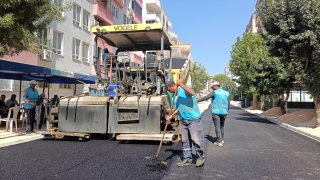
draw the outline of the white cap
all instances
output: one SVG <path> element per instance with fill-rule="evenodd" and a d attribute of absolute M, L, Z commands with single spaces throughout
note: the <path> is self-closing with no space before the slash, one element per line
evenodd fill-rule
<path fill-rule="evenodd" d="M 34 80 L 32 80 L 28 83 L 31 84 L 36 84 L 38 83 Z"/>
<path fill-rule="evenodd" d="M 216 85 L 220 86 L 220 83 L 218 81 L 214 81 L 216 82 L 211 83 L 211 87 Z"/>

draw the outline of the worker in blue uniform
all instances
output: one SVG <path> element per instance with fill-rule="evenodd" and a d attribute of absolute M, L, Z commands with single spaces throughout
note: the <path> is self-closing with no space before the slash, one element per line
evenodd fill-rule
<path fill-rule="evenodd" d="M 196 100 L 195 94 L 193 90 L 190 86 L 183 84 L 181 80 L 178 80 L 176 84 L 172 81 L 166 81 L 166 88 L 169 92 L 174 93 L 176 92 L 176 100 L 174 103 L 174 108 L 171 113 L 167 118 L 167 121 L 170 121 L 174 115 L 179 114 L 179 119 L 181 123 L 182 145 L 183 151 L 183 155 L 184 159 L 176 165 L 181 166 L 192 165 L 192 144 L 194 144 L 198 158 L 196 162 L 196 167 L 199 167 L 203 165 L 205 161 L 204 150 L 204 136 L 203 127 L 201 119 L 201 115 L 198 104 Z"/>
<path fill-rule="evenodd" d="M 228 116 L 230 101 L 229 96 L 230 98 L 230 93 L 222 88 L 221 89 L 220 83 L 216 81 L 211 84 L 212 91 L 206 96 L 201 98 L 197 99 L 197 102 L 201 102 L 211 98 L 211 106 L 212 118 L 214 123 L 217 140 L 214 144 L 220 147 L 224 146 L 225 141 L 224 140 L 224 130 L 225 120 Z"/>

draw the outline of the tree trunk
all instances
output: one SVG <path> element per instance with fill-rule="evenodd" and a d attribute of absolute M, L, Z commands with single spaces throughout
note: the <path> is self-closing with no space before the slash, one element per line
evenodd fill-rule
<path fill-rule="evenodd" d="M 253 95 L 253 101 L 252 110 L 257 110 L 258 108 L 258 99 L 256 95 Z"/>
<path fill-rule="evenodd" d="M 264 111 L 262 110 L 264 110 L 265 96 L 266 95 L 261 95 L 261 99 L 260 110 Z"/>
<path fill-rule="evenodd" d="M 316 113 L 317 115 L 316 123 L 316 127 L 320 127 L 320 99 L 314 99 Z"/>
<path fill-rule="evenodd" d="M 282 114 L 286 114 L 288 112 L 287 107 L 287 101 L 286 101 L 282 99 L 280 99 L 280 107 Z"/>
<path fill-rule="evenodd" d="M 287 86 L 286 90 L 286 94 L 285 98 L 280 98 L 280 106 L 282 114 L 284 114 L 288 113 L 287 105 L 290 94 L 290 87 Z"/>

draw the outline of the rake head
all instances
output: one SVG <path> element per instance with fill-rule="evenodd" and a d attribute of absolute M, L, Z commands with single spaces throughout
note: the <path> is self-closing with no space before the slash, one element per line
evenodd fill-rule
<path fill-rule="evenodd" d="M 163 165 L 167 165 L 167 162 L 160 158 L 155 156 L 151 156 L 149 157 L 145 157 L 145 159 L 153 161 Z"/>

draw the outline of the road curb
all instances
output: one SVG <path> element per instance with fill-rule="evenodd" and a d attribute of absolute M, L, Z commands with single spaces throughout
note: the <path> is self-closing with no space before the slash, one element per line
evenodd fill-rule
<path fill-rule="evenodd" d="M 254 114 L 261 118 L 265 119 L 278 125 L 285 128 L 300 134 L 307 137 L 317 141 L 320 142 L 320 138 L 307 133 L 298 129 L 291 125 L 284 123 L 282 123 L 273 119 L 272 118 L 257 114 Z"/>
<path fill-rule="evenodd" d="M 302 135 L 306 137 L 310 138 L 318 142 L 320 142 L 320 138 L 313 135 L 307 133 L 296 128 L 295 127 L 288 124 L 277 121 L 275 119 L 268 117 L 258 114 L 252 113 L 243 108 L 239 107 L 237 107 L 251 114 L 256 115 L 256 116 L 267 120 L 275 124 L 292 131 Z"/>

